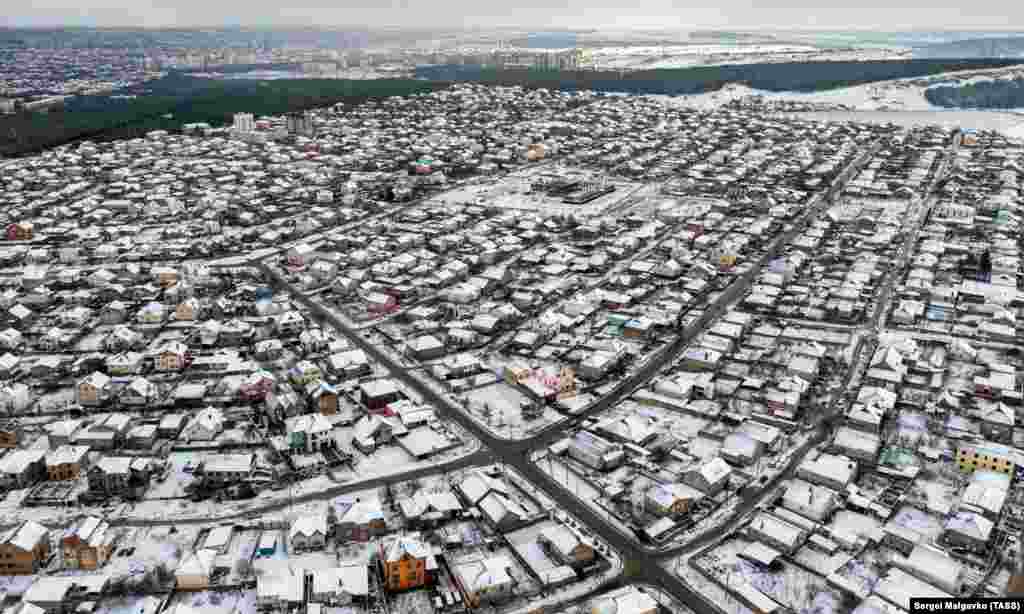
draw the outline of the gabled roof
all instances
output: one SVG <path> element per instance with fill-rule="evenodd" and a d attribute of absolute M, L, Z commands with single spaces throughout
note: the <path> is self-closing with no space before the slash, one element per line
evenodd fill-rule
<path fill-rule="evenodd" d="M 15 527 L 0 536 L 0 543 L 9 544 L 27 552 L 31 550 L 48 535 L 49 531 L 46 527 L 32 520 L 28 520 Z"/>
<path fill-rule="evenodd" d="M 328 533 L 327 526 L 327 515 L 323 513 L 301 516 L 293 522 L 289 532 L 289 539 L 299 536 L 310 537 L 318 533 L 326 537 Z"/>
<path fill-rule="evenodd" d="M 425 542 L 421 540 L 419 534 L 393 536 L 384 548 L 384 557 L 387 562 L 394 562 L 399 561 L 408 556 L 414 559 L 424 559 L 431 554 L 430 548 Z"/>

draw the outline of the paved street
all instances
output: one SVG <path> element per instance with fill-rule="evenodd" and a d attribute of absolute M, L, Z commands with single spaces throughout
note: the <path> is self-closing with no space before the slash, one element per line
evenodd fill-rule
<path fill-rule="evenodd" d="M 528 460 L 530 451 L 542 448 L 565 436 L 566 423 L 553 425 L 528 440 L 510 441 L 496 437 L 467 415 L 462 408 L 412 375 L 388 353 L 366 340 L 344 320 L 291 285 L 276 268 L 267 263 L 271 258 L 257 263 L 265 273 L 282 287 L 289 289 L 299 302 L 348 336 L 352 342 L 374 359 L 388 368 L 391 374 L 480 440 L 486 449 L 492 451 L 496 460 L 512 467 L 528 480 L 542 489 L 558 506 L 571 512 L 619 552 L 629 564 L 628 568 L 650 583 L 689 605 L 701 614 L 717 614 L 717 607 L 690 589 L 660 564 L 662 559 L 697 550 L 716 538 L 718 531 L 710 532 L 683 548 L 666 551 L 642 546 L 612 526 L 589 506 L 582 503 Z M 850 164 L 834 182 L 827 193 L 813 200 L 787 231 L 776 237 L 750 269 L 733 281 L 705 311 L 699 321 L 683 330 L 677 339 L 649 360 L 606 395 L 572 420 L 574 424 L 615 405 L 653 377 L 680 354 L 695 337 L 741 298 L 767 264 L 831 203 L 842 187 L 871 156 L 873 148 Z M 801 458 L 814 445 L 821 442 L 827 434 L 827 421 L 820 420 L 816 434 L 791 458 L 791 464 L 765 487 L 771 489 L 790 476 Z M 746 496 L 726 525 L 730 525 L 753 509 L 760 499 L 761 493 Z M 388 481 L 399 481 L 404 478 L 397 476 Z"/>

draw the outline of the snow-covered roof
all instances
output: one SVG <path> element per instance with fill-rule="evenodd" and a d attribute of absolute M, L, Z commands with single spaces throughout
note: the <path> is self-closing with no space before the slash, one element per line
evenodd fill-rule
<path fill-rule="evenodd" d="M 315 569 L 311 571 L 313 588 L 311 593 L 318 595 L 333 593 L 343 593 L 354 596 L 366 596 L 368 592 L 369 575 L 368 568 L 365 564 L 361 563 L 326 569 Z"/>
<path fill-rule="evenodd" d="M 27 552 L 32 550 L 36 545 L 48 535 L 48 529 L 42 525 L 32 520 L 27 520 L 16 527 L 11 529 L 0 539 L 0 543 L 4 543 L 9 544 Z"/>
<path fill-rule="evenodd" d="M 327 527 L 327 516 L 324 512 L 300 517 L 293 522 L 289 532 L 289 539 L 299 536 L 310 537 L 318 533 L 325 536 L 328 534 Z"/>
<path fill-rule="evenodd" d="M 421 539 L 419 534 L 392 536 L 384 548 L 385 561 L 390 562 L 394 562 L 399 561 L 408 556 L 414 559 L 424 559 L 431 554 L 430 547 Z"/>

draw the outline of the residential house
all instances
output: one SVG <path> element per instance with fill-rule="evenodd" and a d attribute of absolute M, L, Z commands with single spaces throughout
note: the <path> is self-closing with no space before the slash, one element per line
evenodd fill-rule
<path fill-rule="evenodd" d="M 181 432 L 180 438 L 186 441 L 213 441 L 223 432 L 225 419 L 222 409 L 214 407 L 207 407 L 198 412 Z"/>
<path fill-rule="evenodd" d="M 462 512 L 463 508 L 455 494 L 449 490 L 439 492 L 432 492 L 418 491 L 412 496 L 399 500 L 398 505 L 406 525 L 413 527 L 430 527 L 454 519 L 456 515 Z"/>
<path fill-rule="evenodd" d="M 825 523 L 832 513 L 839 505 L 839 497 L 835 492 L 823 486 L 816 485 L 800 479 L 794 479 L 787 482 L 785 491 L 782 500 L 782 506 L 787 509 L 813 521 L 819 523 Z"/>
<path fill-rule="evenodd" d="M 26 410 L 31 404 L 32 399 L 28 385 L 20 382 L 0 386 L 0 412 L 11 413 L 17 413 Z"/>
<path fill-rule="evenodd" d="M 112 554 L 117 538 L 116 532 L 112 530 L 108 523 L 95 516 L 86 516 L 75 522 L 72 526 L 65 530 L 61 540 L 61 547 L 63 567 L 67 569 L 95 570 L 106 564 Z"/>
<path fill-rule="evenodd" d="M 374 536 L 384 533 L 387 529 L 386 518 L 379 499 L 357 499 L 353 501 L 344 498 L 335 500 L 334 505 L 336 510 L 337 521 L 335 525 L 335 532 L 338 540 L 345 541 L 367 542 Z"/>
<path fill-rule="evenodd" d="M 211 575 L 213 573 L 217 552 L 213 550 L 202 549 L 184 556 L 182 561 L 175 570 L 176 589 L 180 591 L 202 591 L 209 588 Z"/>
<path fill-rule="evenodd" d="M 149 423 L 145 424 L 139 424 L 130 428 L 126 436 L 126 446 L 131 449 L 136 450 L 149 450 L 155 447 L 157 439 L 158 427 L 156 424 Z"/>
<path fill-rule="evenodd" d="M 589 431 L 581 430 L 575 434 L 569 445 L 568 452 L 570 457 L 593 469 L 604 471 L 610 470 L 622 464 L 625 459 L 625 453 L 621 444 L 613 443 Z"/>
<path fill-rule="evenodd" d="M 312 411 L 318 412 L 323 415 L 333 415 L 337 413 L 339 401 L 339 394 L 337 388 L 330 384 L 323 382 L 312 382 L 307 389 L 307 393 Z"/>
<path fill-rule="evenodd" d="M 360 451 L 368 454 L 385 444 L 390 442 L 395 434 L 396 422 L 378 415 L 365 415 L 356 422 L 353 429 L 352 442 Z"/>
<path fill-rule="evenodd" d="M 306 325 L 305 320 L 299 312 L 295 311 L 287 311 L 277 315 L 274 320 L 274 327 L 278 335 L 287 336 L 297 335 L 304 330 Z"/>
<path fill-rule="evenodd" d="M 838 428 L 832 441 L 831 448 L 836 454 L 847 456 L 859 461 L 871 464 L 875 463 L 881 443 L 877 435 L 846 426 Z"/>
<path fill-rule="evenodd" d="M 951 545 L 964 547 L 981 553 L 987 549 L 995 526 L 994 522 L 977 513 L 969 511 L 958 511 L 948 518 L 944 526 L 943 537 Z"/>
<path fill-rule="evenodd" d="M 648 488 L 644 495 L 644 506 L 647 512 L 657 516 L 676 516 L 688 513 L 694 504 L 705 496 L 704 493 L 692 487 L 682 483 L 673 483 L 669 484 L 655 484 Z"/>
<path fill-rule="evenodd" d="M 952 558 L 943 551 L 929 545 L 918 544 L 906 558 L 898 557 L 894 559 L 894 564 L 919 579 L 954 595 L 960 594 L 963 590 L 966 577 L 966 566 Z"/>
<path fill-rule="evenodd" d="M 46 467 L 48 479 L 52 481 L 76 480 L 82 476 L 83 470 L 88 468 L 88 455 L 90 450 L 88 446 L 64 444 L 46 456 Z"/>
<path fill-rule="evenodd" d="M 242 482 L 251 478 L 256 467 L 256 455 L 249 453 L 239 453 L 235 454 L 212 454 L 207 456 L 201 465 L 203 478 L 213 482 L 228 483 Z"/>
<path fill-rule="evenodd" d="M 721 457 L 716 457 L 685 472 L 683 482 L 688 485 L 707 495 L 714 495 L 721 491 L 728 485 L 733 470 Z"/>
<path fill-rule="evenodd" d="M 150 406 L 156 403 L 160 397 L 160 392 L 158 386 L 143 377 L 136 377 L 126 386 L 121 391 L 118 397 L 118 404 L 131 407 L 141 407 Z"/>
<path fill-rule="evenodd" d="M 432 561 L 436 568 L 436 562 L 427 543 L 421 539 L 419 534 L 414 533 L 403 535 L 395 535 L 387 537 L 379 546 L 379 559 L 383 568 L 384 582 L 386 588 L 392 592 L 408 590 L 426 585 L 428 578 L 428 563 Z"/>
<path fill-rule="evenodd" d="M 368 359 L 362 350 L 354 349 L 332 354 L 327 359 L 327 365 L 329 372 L 338 377 L 344 379 L 352 379 L 370 374 L 372 369 Z"/>
<path fill-rule="evenodd" d="M 958 442 L 955 460 L 961 471 L 971 473 L 978 469 L 1003 473 L 1014 476 L 1017 469 L 1024 466 L 1024 455 L 1018 449 L 991 442 L 975 442 L 963 440 Z"/>
<path fill-rule="evenodd" d="M 288 433 L 289 449 L 293 451 L 309 454 L 322 451 L 335 444 L 332 434 L 332 424 L 321 414 L 315 413 L 302 415 L 290 418 L 286 422 L 286 429 Z"/>
<path fill-rule="evenodd" d="M 113 376 L 123 376 L 135 374 L 141 371 L 145 356 L 136 352 L 129 351 L 127 352 L 121 352 L 107 358 L 105 362 L 107 373 Z"/>
<path fill-rule="evenodd" d="M 734 465 L 741 466 L 747 466 L 752 465 L 760 459 L 763 453 L 763 444 L 744 432 L 738 431 L 727 436 L 723 442 L 719 452 L 723 459 Z"/>
<path fill-rule="evenodd" d="M 15 526 L 0 533 L 0 574 L 7 576 L 20 575 L 30 575 L 37 574 L 50 555 L 50 536 L 48 528 L 34 521 L 28 520 L 22 522 Z"/>
<path fill-rule="evenodd" d="M 83 427 L 83 421 L 79 419 L 68 419 L 49 423 L 45 427 L 52 449 L 63 445 L 73 443 L 75 435 Z"/>
<path fill-rule="evenodd" d="M 21 438 L 22 431 L 20 422 L 16 419 L 0 419 L 0 449 L 13 449 L 18 447 L 18 443 Z"/>
<path fill-rule="evenodd" d="M 456 581 L 462 592 L 464 601 L 469 608 L 479 608 L 483 604 L 503 601 L 509 597 L 516 582 L 511 573 L 513 562 L 505 555 L 494 556 L 476 555 L 459 560 L 453 567 Z"/>
<path fill-rule="evenodd" d="M 80 405 L 87 406 L 97 406 L 105 404 L 109 399 L 111 379 L 105 374 L 98 372 L 94 372 L 78 383 L 76 390 L 76 400 Z"/>
<path fill-rule="evenodd" d="M 164 321 L 165 315 L 165 309 L 163 304 L 154 301 L 147 303 L 140 308 L 136 315 L 136 320 L 138 324 L 145 325 L 155 325 L 160 324 Z"/>
<path fill-rule="evenodd" d="M 493 490 L 476 504 L 486 522 L 496 530 L 504 533 L 522 527 L 531 517 L 529 511 L 519 503 L 508 495 Z"/>
<path fill-rule="evenodd" d="M 76 445 L 84 445 L 94 450 L 110 450 L 123 445 L 132 420 L 131 416 L 123 413 L 113 413 L 104 415 L 94 420 L 90 426 L 75 433 L 73 440 Z"/>
<path fill-rule="evenodd" d="M 362 562 L 358 562 L 336 567 L 312 570 L 310 602 L 322 604 L 335 607 L 364 602 L 369 594 L 369 567 Z"/>
<path fill-rule="evenodd" d="M 289 542 L 292 551 L 318 550 L 325 548 L 328 535 L 327 513 L 315 513 L 298 517 L 292 524 L 289 531 Z"/>
<path fill-rule="evenodd" d="M 306 571 L 302 568 L 294 567 L 288 563 L 278 565 L 274 565 L 262 570 L 256 579 L 256 610 L 261 611 L 292 612 L 305 601 Z"/>
<path fill-rule="evenodd" d="M 157 430 L 157 435 L 162 438 L 169 439 L 177 439 L 185 425 L 188 417 L 184 414 L 172 413 L 170 414 L 164 414 L 160 421 Z"/>
<path fill-rule="evenodd" d="M 314 363 L 308 360 L 301 360 L 292 367 L 288 372 L 290 381 L 299 386 L 305 386 L 322 379 L 322 374 L 320 368 Z"/>
<path fill-rule="evenodd" d="M 747 525 L 747 531 L 751 538 L 760 541 L 773 548 L 785 554 L 793 554 L 803 543 L 807 536 L 806 530 L 767 512 L 761 512 Z"/>
<path fill-rule="evenodd" d="M 149 485 L 150 479 L 154 471 L 154 461 L 143 457 L 121 457 L 105 456 L 97 461 L 86 473 L 88 480 L 89 494 L 95 499 L 117 497 L 132 500 L 141 499 Z"/>
<path fill-rule="evenodd" d="M 144 336 L 130 327 L 122 325 L 117 325 L 104 339 L 104 346 L 106 350 L 116 352 L 126 351 L 132 349 L 138 348 L 144 344 Z"/>
<path fill-rule="evenodd" d="M 41 449 L 15 449 L 0 458 L 0 485 L 6 489 L 20 489 L 29 487 L 44 479 L 46 475 L 46 465 L 45 461 L 46 451 Z"/>
<path fill-rule="evenodd" d="M 564 524 L 559 523 L 543 528 L 536 540 L 542 545 L 556 562 L 576 568 L 582 568 L 594 563 L 596 556 L 595 549 L 592 543 L 584 538 L 576 531 Z"/>
<path fill-rule="evenodd" d="M 797 467 L 797 476 L 802 479 L 814 484 L 819 484 L 840 492 L 845 492 L 848 485 L 856 479 L 858 470 L 857 462 L 847 457 L 823 453 L 814 458 L 805 460 Z"/>
<path fill-rule="evenodd" d="M 180 342 L 170 342 L 160 349 L 157 353 L 155 363 L 155 370 L 162 372 L 178 371 L 187 367 L 191 360 L 191 354 L 187 346 Z"/>
<path fill-rule="evenodd" d="M 378 379 L 360 384 L 360 400 L 371 412 L 385 410 L 388 404 L 399 400 L 402 396 L 395 382 L 389 379 Z"/>
<path fill-rule="evenodd" d="M 631 585 L 604 593 L 596 599 L 591 609 L 595 613 L 638 614 L 656 614 L 661 611 L 661 607 L 655 598 L 635 585 Z M 766 611 L 761 614 L 768 614 Z"/>
<path fill-rule="evenodd" d="M 201 305 L 198 299 L 193 297 L 183 301 L 176 306 L 175 313 L 175 319 L 178 321 L 193 321 L 199 319 L 201 312 Z"/>

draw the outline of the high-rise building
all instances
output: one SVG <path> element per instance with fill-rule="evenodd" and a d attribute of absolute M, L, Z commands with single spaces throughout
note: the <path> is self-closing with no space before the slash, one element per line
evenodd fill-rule
<path fill-rule="evenodd" d="M 288 134 L 311 136 L 314 132 L 313 123 L 313 114 L 308 111 L 301 113 L 295 113 L 289 114 L 286 118 L 286 123 Z"/>
<path fill-rule="evenodd" d="M 252 113 L 236 113 L 233 117 L 233 122 L 232 131 L 239 133 L 249 133 L 255 131 L 255 120 Z"/>

